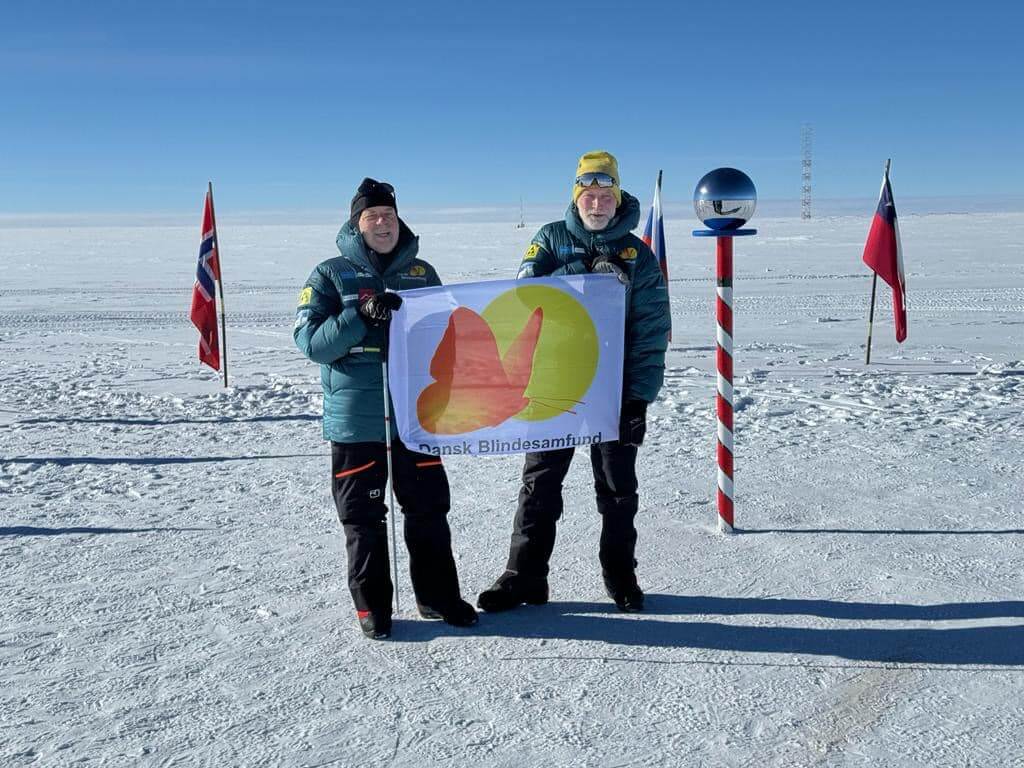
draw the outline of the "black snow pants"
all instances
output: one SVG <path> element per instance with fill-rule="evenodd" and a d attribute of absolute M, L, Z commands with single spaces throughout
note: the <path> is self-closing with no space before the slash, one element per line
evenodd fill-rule
<path fill-rule="evenodd" d="M 563 513 L 562 485 L 576 450 L 570 448 L 526 454 L 518 508 L 515 517 L 507 570 L 526 580 L 546 578 L 556 536 L 556 523 Z M 637 448 L 614 441 L 590 446 L 598 512 L 603 516 L 599 555 L 604 581 L 614 584 L 627 584 L 634 578 L 636 562 L 634 556 L 637 537 L 634 520 L 638 507 L 636 468 Z"/>
<path fill-rule="evenodd" d="M 348 564 L 348 585 L 357 610 L 390 614 L 393 591 L 389 560 L 388 532 L 386 524 L 387 464 L 385 443 L 332 443 L 332 490 L 339 518 L 345 533 Z M 411 451 L 399 440 L 392 443 L 392 463 L 395 495 L 404 517 L 403 532 L 409 555 L 410 576 L 417 603 L 439 610 L 458 598 L 460 593 L 447 516 L 450 507 L 449 484 L 442 462 L 438 457 Z"/>

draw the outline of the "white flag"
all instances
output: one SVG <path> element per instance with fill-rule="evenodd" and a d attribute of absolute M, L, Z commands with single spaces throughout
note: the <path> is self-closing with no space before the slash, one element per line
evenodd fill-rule
<path fill-rule="evenodd" d="M 392 315 L 389 340 L 389 384 L 399 436 L 411 450 L 437 455 L 518 453 L 588 445 L 617 439 L 622 382 L 625 305 L 625 287 L 611 275 L 583 275 L 566 277 L 481 282 L 402 291 L 403 306 Z"/>

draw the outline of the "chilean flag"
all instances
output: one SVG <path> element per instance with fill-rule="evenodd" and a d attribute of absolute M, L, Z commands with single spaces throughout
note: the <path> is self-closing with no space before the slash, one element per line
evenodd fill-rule
<path fill-rule="evenodd" d="M 200 332 L 200 336 L 198 352 L 200 361 L 216 370 L 220 370 L 220 355 L 216 315 L 215 282 L 220 280 L 220 271 L 217 246 L 216 228 L 213 209 L 212 189 L 208 189 L 203 213 L 202 234 L 195 284 L 193 289 L 190 315 L 191 321 Z"/>
<path fill-rule="evenodd" d="M 643 242 L 650 247 L 657 259 L 667 287 L 669 278 L 668 273 L 667 259 L 661 201 L 661 189 L 662 171 L 659 170 L 654 197 L 642 238 Z M 667 338 L 671 341 L 671 329 Z"/>
<path fill-rule="evenodd" d="M 887 165 L 883 179 L 879 202 L 876 209 L 863 253 L 863 261 L 868 266 L 892 288 L 896 338 L 901 343 L 907 338 L 906 285 L 898 223 Z"/>

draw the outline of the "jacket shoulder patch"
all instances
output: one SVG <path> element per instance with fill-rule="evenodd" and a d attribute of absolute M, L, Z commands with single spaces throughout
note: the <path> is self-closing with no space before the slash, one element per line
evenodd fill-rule
<path fill-rule="evenodd" d="M 426 272 L 426 268 L 421 265 L 413 265 L 408 271 L 408 275 L 412 277 L 421 277 L 425 276 Z"/>
<path fill-rule="evenodd" d="M 636 248 L 629 247 L 624 249 L 618 254 L 620 258 L 624 261 L 635 261 L 637 257 L 638 253 Z"/>
<path fill-rule="evenodd" d="M 307 305 L 311 302 L 312 298 L 312 287 L 307 286 L 301 290 L 298 300 L 298 305 L 301 306 Z"/>
<path fill-rule="evenodd" d="M 523 260 L 532 260 L 536 258 L 541 248 L 541 246 L 537 243 L 531 243 L 527 249 L 524 255 Z"/>

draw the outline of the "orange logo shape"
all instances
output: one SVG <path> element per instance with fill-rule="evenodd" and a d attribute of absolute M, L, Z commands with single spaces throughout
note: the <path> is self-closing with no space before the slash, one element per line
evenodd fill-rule
<path fill-rule="evenodd" d="M 417 400 L 417 416 L 424 429 L 435 434 L 456 434 L 499 425 L 524 410 L 531 403 L 524 395 L 532 373 L 534 356 L 543 321 L 543 307 L 534 308 L 525 326 L 506 351 L 504 356 L 500 356 L 494 333 L 486 321 L 471 309 L 459 307 L 450 315 L 446 329 L 431 361 L 429 371 L 435 381 L 424 389 Z"/>

